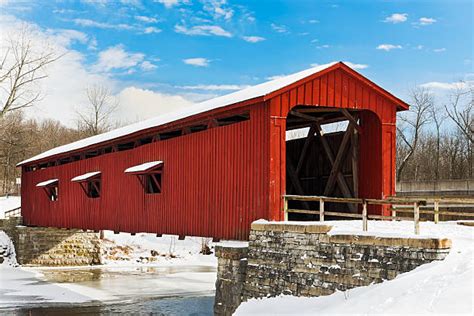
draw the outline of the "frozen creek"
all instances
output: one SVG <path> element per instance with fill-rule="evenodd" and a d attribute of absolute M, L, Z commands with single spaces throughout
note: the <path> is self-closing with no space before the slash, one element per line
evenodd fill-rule
<path fill-rule="evenodd" d="M 215 267 L 203 265 L 137 266 L 121 266 L 105 266 L 81 268 L 15 268 L 0 266 L 0 313 L 23 315 L 31 313 L 35 314 L 72 315 L 123 313 L 141 313 L 159 315 L 211 315 L 212 311 L 215 277 L 216 273 Z"/>

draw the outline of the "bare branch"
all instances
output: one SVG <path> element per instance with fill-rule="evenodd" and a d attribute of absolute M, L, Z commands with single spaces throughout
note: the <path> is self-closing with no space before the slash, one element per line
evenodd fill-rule
<path fill-rule="evenodd" d="M 111 126 L 110 120 L 112 115 L 116 110 L 118 106 L 118 102 L 109 89 L 103 86 L 97 85 L 86 88 L 86 92 L 88 103 L 84 108 L 84 112 L 77 112 L 78 118 L 79 128 L 85 131 L 90 136 L 99 134 L 104 132 L 110 130 Z"/>
<path fill-rule="evenodd" d="M 8 41 L 8 47 L 1 61 L 0 68 L 0 118 L 9 112 L 16 111 L 33 105 L 41 99 L 41 92 L 38 85 L 39 82 L 48 77 L 46 70 L 47 66 L 54 62 L 64 55 L 58 55 L 49 48 L 45 47 L 41 47 L 37 44 L 33 44 L 31 31 L 25 26 L 18 34 L 12 35 Z"/>

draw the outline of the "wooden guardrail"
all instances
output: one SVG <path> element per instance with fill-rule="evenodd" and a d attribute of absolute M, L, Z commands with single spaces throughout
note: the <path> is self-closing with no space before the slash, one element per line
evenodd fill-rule
<path fill-rule="evenodd" d="M 4 215 L 5 218 L 18 217 L 22 216 L 21 215 L 21 207 L 17 207 L 17 208 L 12 209 L 5 212 Z"/>
<path fill-rule="evenodd" d="M 464 212 L 440 211 L 440 207 L 447 205 L 455 205 L 470 206 L 474 207 L 474 198 L 431 197 L 389 197 L 385 199 L 374 199 L 346 198 L 318 196 L 284 195 L 284 211 L 285 221 L 288 221 L 288 214 L 291 213 L 319 215 L 320 221 L 324 221 L 326 216 L 344 217 L 362 219 L 363 231 L 368 231 L 368 219 L 401 220 L 408 220 L 414 222 L 414 232 L 418 235 L 420 231 L 420 214 L 432 214 L 434 222 L 438 223 L 441 215 L 447 215 L 467 217 L 474 217 L 474 213 Z M 327 211 L 325 208 L 325 203 L 336 203 L 362 205 L 362 213 L 351 213 Z M 319 210 L 306 210 L 289 208 L 289 201 L 315 202 L 319 202 Z M 390 205 L 391 216 L 383 215 L 369 215 L 367 211 L 368 205 Z M 413 217 L 407 217 L 397 216 L 397 212 L 409 213 L 413 213 Z"/>

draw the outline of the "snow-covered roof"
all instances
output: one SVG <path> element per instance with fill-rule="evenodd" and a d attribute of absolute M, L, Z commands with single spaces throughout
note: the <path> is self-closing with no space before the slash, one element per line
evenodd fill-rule
<path fill-rule="evenodd" d="M 131 173 L 144 172 L 163 164 L 163 161 L 151 161 L 153 162 L 148 162 L 144 163 L 134 166 L 128 168 L 123 172 L 127 173 Z"/>
<path fill-rule="evenodd" d="M 181 119 L 212 110 L 255 98 L 264 96 L 283 88 L 309 76 L 322 71 L 338 63 L 333 61 L 332 63 L 320 65 L 293 74 L 260 84 L 246 88 L 242 90 L 212 99 L 199 103 L 179 111 L 169 113 L 162 115 L 117 129 L 98 135 L 87 138 L 68 144 L 54 148 L 19 163 L 18 166 L 28 163 L 56 155 L 84 148 L 93 145 L 125 136 L 137 132 L 169 123 Z"/>
<path fill-rule="evenodd" d="M 35 186 L 37 187 L 45 187 L 58 182 L 60 180 L 56 179 L 51 179 L 44 181 L 40 182 Z"/>
<path fill-rule="evenodd" d="M 102 173 L 99 171 L 94 171 L 96 172 L 92 172 L 86 173 L 82 175 L 77 176 L 71 179 L 72 182 L 78 182 L 85 181 L 98 175 Z"/>

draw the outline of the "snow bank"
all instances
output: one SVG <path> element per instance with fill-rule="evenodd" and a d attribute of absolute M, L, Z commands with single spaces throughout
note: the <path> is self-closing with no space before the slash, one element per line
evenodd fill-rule
<path fill-rule="evenodd" d="M 10 210 L 15 209 L 21 206 L 21 197 L 17 196 L 1 196 L 0 199 L 0 219 L 3 219 L 5 215 L 4 216 L 5 212 L 6 212 Z"/>
<path fill-rule="evenodd" d="M 470 227 L 464 227 L 454 222 L 448 222 L 437 224 L 425 222 L 421 224 L 421 236 L 433 236 L 452 238 L 453 246 L 450 253 L 444 261 L 433 262 L 419 267 L 412 271 L 400 275 L 393 280 L 370 286 L 357 288 L 344 292 L 337 292 L 329 296 L 309 298 L 284 296 L 259 300 L 253 299 L 241 305 L 236 312 L 237 315 L 310 315 L 383 315 L 441 314 L 452 315 L 456 314 L 469 315 L 474 315 L 473 295 L 474 235 L 474 229 Z M 413 222 L 369 221 L 369 233 L 384 234 L 390 232 L 398 236 L 413 236 Z M 361 234 L 361 221 L 334 221 L 325 223 L 335 226 L 331 233 L 349 232 Z"/>
<path fill-rule="evenodd" d="M 0 257 L 3 257 L 3 265 L 13 266 L 17 266 L 16 256 L 15 249 L 13 243 L 6 233 L 0 230 Z"/>
<path fill-rule="evenodd" d="M 202 244 L 206 243 L 208 247 L 212 247 L 210 239 L 198 237 L 186 237 L 185 240 L 178 240 L 178 237 L 173 235 L 165 235 L 158 237 L 154 234 L 144 233 L 140 233 L 133 236 L 127 233 L 114 234 L 112 231 L 105 231 L 104 234 L 105 239 L 102 246 L 102 262 L 109 265 L 130 264 L 153 264 L 164 265 L 168 264 L 177 265 L 203 265 L 217 267 L 217 260 L 213 254 L 205 255 L 201 254 Z"/>

